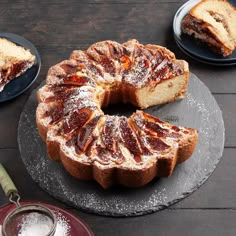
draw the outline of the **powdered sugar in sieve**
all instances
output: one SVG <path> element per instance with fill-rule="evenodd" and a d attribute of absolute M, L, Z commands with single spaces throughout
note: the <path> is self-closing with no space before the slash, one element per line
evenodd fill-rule
<path fill-rule="evenodd" d="M 52 222 L 44 217 L 42 218 L 39 213 L 33 212 L 26 216 L 21 224 L 21 228 L 19 232 L 18 236 L 32 236 L 32 235 L 36 236 L 40 236 L 45 235 L 50 231 Z M 59 212 L 58 211 L 54 211 L 54 213 L 56 217 L 57 224 L 56 226 L 56 230 L 54 236 L 69 236 L 70 225 L 69 224 L 69 220 Z"/>

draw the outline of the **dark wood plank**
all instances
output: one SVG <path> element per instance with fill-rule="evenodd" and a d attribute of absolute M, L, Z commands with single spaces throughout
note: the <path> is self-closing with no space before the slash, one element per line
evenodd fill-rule
<path fill-rule="evenodd" d="M 81 4 L 102 4 L 106 3 L 113 4 L 142 4 L 161 3 L 163 2 L 168 3 L 179 3 L 180 5 L 186 2 L 185 0 L 78 0 L 54 0 L 49 1 L 45 0 L 41 0 L 40 3 L 45 3 L 49 4 L 51 3 L 64 4 L 66 3 L 67 5 L 74 4 L 72 5 Z M 36 0 L 18 0 L 17 3 L 20 4 L 35 4 L 39 2 Z M 9 1 L 7 0 L 1 0 L 1 3 L 9 3 Z"/>
<path fill-rule="evenodd" d="M 136 236 L 141 236 L 145 235 L 152 236 L 175 236 L 179 235 L 204 236 L 208 236 L 212 235 L 216 236 L 235 236 L 236 228 L 235 222 L 236 214 L 235 210 L 228 211 L 228 210 L 197 210 L 165 210 L 153 214 L 140 217 L 128 218 L 122 218 L 98 217 L 93 215 L 89 215 L 81 212 L 78 215 L 88 223 L 97 236 L 110 236 L 108 235 L 117 236 L 123 235 Z"/>
<path fill-rule="evenodd" d="M 11 101 L 3 103 L 0 103 L 0 149 L 3 148 L 17 148 L 17 132 L 18 122 L 21 112 L 27 99 L 27 95 L 20 95 L 20 96 L 16 98 Z M 34 112 L 36 111 L 31 111 Z"/>
<path fill-rule="evenodd" d="M 44 44 L 64 43 L 66 42 L 70 44 L 86 43 L 90 44 L 99 40 L 110 39 L 124 41 L 131 38 L 136 38 L 140 40 L 144 43 L 164 43 L 169 34 L 167 26 L 171 25 L 173 17 L 180 3 L 173 3 L 170 9 L 169 3 L 143 4 L 104 4 L 100 5 L 88 4 L 69 4 L 65 1 L 60 4 L 43 2 L 36 7 L 32 4 L 24 4 L 8 5 L 5 15 L 0 24 L 3 31 L 8 31 L 23 34 L 37 45 Z M 10 18 L 10 15 L 17 15 L 17 18 Z M 5 7 L 4 3 L 0 8 Z M 17 27 L 20 23 L 21 27 Z"/>

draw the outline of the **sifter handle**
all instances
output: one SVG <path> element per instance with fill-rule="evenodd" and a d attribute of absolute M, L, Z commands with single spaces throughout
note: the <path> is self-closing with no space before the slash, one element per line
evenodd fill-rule
<path fill-rule="evenodd" d="M 4 192 L 7 197 L 10 197 L 11 194 L 14 194 L 18 192 L 16 187 L 15 185 L 8 174 L 6 170 L 0 162 L 0 184 Z"/>

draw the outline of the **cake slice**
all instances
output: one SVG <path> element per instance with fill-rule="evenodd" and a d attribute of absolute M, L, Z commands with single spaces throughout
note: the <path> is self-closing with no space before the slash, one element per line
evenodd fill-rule
<path fill-rule="evenodd" d="M 229 3 L 225 0 L 203 0 L 191 9 L 188 15 L 183 19 L 181 27 L 183 32 L 189 35 L 193 35 L 195 38 L 199 39 L 207 44 L 214 52 L 227 56 L 231 54 L 236 47 L 236 8 Z"/>
<path fill-rule="evenodd" d="M 3 87 L 13 79 L 21 75 L 34 64 L 35 60 L 35 56 L 31 54 L 29 50 L 27 50 L 20 46 L 18 46 L 12 42 L 4 38 L 0 38 L 0 92 L 5 88 Z"/>
<path fill-rule="evenodd" d="M 131 62 L 128 68 L 122 65 L 121 74 L 123 75 L 122 82 L 122 88 L 123 102 L 130 102 L 134 105 L 143 109 L 152 106 L 167 103 L 183 97 L 187 89 L 189 77 L 189 70 L 188 63 L 183 60 L 177 60 L 172 52 L 165 48 L 157 45 L 143 45 L 134 40 L 130 40 L 124 44 L 128 50 L 132 50 L 132 52 L 128 58 L 129 58 Z"/>
<path fill-rule="evenodd" d="M 146 184 L 156 177 L 167 177 L 172 174 L 176 165 L 186 160 L 192 155 L 198 140 L 198 132 L 194 129 L 174 126 L 142 111 L 138 111 L 128 118 L 121 116 L 100 116 L 85 123 L 79 131 L 77 136 L 70 142 L 55 135 L 57 129 L 56 126 L 49 128 L 48 138 L 53 137 L 53 144 L 60 143 L 58 147 L 53 149 L 52 142 L 50 150 L 56 150 L 60 147 L 60 155 L 57 160 L 61 160 L 67 171 L 73 176 L 80 179 L 87 180 L 95 179 L 103 188 L 107 188 L 114 184 L 119 184 L 130 187 L 138 187 Z M 80 145 L 85 137 L 86 147 Z M 80 135 L 83 133 L 89 135 Z M 53 155 L 54 160 L 56 155 Z"/>

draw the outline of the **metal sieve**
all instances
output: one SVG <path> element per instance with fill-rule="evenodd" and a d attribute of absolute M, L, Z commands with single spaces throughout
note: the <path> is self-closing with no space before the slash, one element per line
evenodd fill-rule
<path fill-rule="evenodd" d="M 2 236 L 24 236 L 31 235 L 38 236 L 36 235 L 45 236 L 54 236 L 56 229 L 56 218 L 52 211 L 48 208 L 39 204 L 34 204 L 20 205 L 20 196 L 17 189 L 4 167 L 0 164 L 0 184 L 2 187 L 5 194 L 8 198 L 11 203 L 15 204 L 16 208 L 8 214 L 5 218 L 3 222 L 2 229 Z"/>

